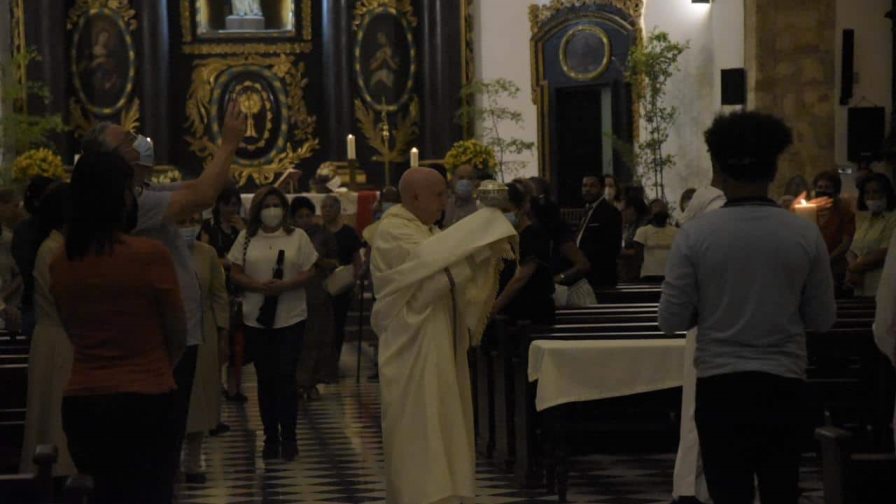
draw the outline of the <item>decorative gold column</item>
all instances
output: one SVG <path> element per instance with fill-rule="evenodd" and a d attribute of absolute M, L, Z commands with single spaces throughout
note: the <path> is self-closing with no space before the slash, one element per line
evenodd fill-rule
<path fill-rule="evenodd" d="M 794 176 L 801 175 L 810 181 L 817 172 L 834 167 L 835 159 L 835 53 L 835 24 L 836 6 L 834 0 L 745 0 L 745 51 L 749 93 L 748 102 L 750 108 L 775 114 L 783 118 L 794 132 L 794 144 L 782 158 L 773 192 L 780 194 L 787 181 Z"/>

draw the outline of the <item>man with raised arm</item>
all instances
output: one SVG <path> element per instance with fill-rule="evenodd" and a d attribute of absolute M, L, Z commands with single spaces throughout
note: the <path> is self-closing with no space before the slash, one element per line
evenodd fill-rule
<path fill-rule="evenodd" d="M 403 175 L 399 187 L 402 202 L 385 213 L 372 240 L 371 273 L 377 299 L 372 312 L 372 326 L 379 337 L 379 365 L 387 502 L 391 504 L 471 503 L 475 493 L 475 464 L 473 416 L 467 349 L 479 340 L 494 302 L 501 258 L 512 258 L 516 232 L 497 208 L 484 208 L 442 232 L 435 227 L 447 201 L 447 184 L 439 173 L 427 168 L 412 168 Z"/>

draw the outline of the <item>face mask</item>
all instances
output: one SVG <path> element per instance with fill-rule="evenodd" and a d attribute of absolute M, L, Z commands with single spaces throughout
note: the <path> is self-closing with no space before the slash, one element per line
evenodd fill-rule
<path fill-rule="evenodd" d="M 278 207 L 265 208 L 267 209 L 262 210 L 260 217 L 262 222 L 266 227 L 273 228 L 278 227 L 281 225 L 283 218 L 283 209 Z"/>
<path fill-rule="evenodd" d="M 515 212 L 508 212 L 503 214 L 504 216 L 515 229 L 518 223 L 518 218 Z"/>
<path fill-rule="evenodd" d="M 474 184 L 469 180 L 460 180 L 455 183 L 455 195 L 460 199 L 468 200 L 472 198 L 474 190 Z"/>
<path fill-rule="evenodd" d="M 191 244 L 196 241 L 200 230 L 199 226 L 191 226 L 189 227 L 184 227 L 179 229 L 182 237 L 187 244 Z"/>
<path fill-rule="evenodd" d="M 866 205 L 871 213 L 877 214 L 886 211 L 886 200 L 866 200 Z"/>

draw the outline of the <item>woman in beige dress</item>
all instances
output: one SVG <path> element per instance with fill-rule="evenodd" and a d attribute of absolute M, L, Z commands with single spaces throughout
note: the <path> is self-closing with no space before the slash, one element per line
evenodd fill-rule
<path fill-rule="evenodd" d="M 67 439 L 62 427 L 61 407 L 63 392 L 69 378 L 73 360 L 71 344 L 62 326 L 50 289 L 49 265 L 63 248 L 64 240 L 61 230 L 64 224 L 64 212 L 69 192 L 68 184 L 59 184 L 50 188 L 41 201 L 39 220 L 41 230 L 50 234 L 42 243 L 37 254 L 34 272 L 34 300 L 36 324 L 32 337 L 29 357 L 27 406 L 23 445 L 20 463 L 20 472 L 32 472 L 37 470 L 32 461 L 35 448 L 40 444 L 53 444 L 58 448 L 59 458 L 53 469 L 56 476 L 65 476 L 77 473 L 69 453 Z"/>
<path fill-rule="evenodd" d="M 192 250 L 193 265 L 200 283 L 203 305 L 203 343 L 199 346 L 196 369 L 188 415 L 183 457 L 183 470 L 188 483 L 204 483 L 206 479 L 202 469 L 201 455 L 203 442 L 207 432 L 218 428 L 220 421 L 221 397 L 221 365 L 227 361 L 230 308 L 224 273 L 214 248 L 197 240 L 200 230 L 201 216 L 197 214 L 192 219 L 180 223 L 181 234 Z"/>

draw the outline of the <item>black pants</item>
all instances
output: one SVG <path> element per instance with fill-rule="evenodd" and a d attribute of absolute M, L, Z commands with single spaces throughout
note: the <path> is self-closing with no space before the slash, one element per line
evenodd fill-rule
<path fill-rule="evenodd" d="M 260 329 L 246 326 L 246 341 L 248 353 L 252 357 L 257 377 L 257 389 L 260 413 L 263 426 L 266 444 L 282 442 L 287 443 L 296 442 L 296 421 L 298 406 L 297 375 L 297 366 L 304 333 L 305 321 L 298 324 L 278 329 Z"/>
<path fill-rule="evenodd" d="M 170 465 L 173 459 L 170 455 L 174 448 L 177 427 L 171 423 L 174 400 L 174 393 L 160 395 L 120 394 L 64 397 L 62 407 L 63 426 L 72 458 L 79 472 L 93 476 L 95 501 L 99 504 L 112 503 L 167 503 L 172 501 L 174 470 Z"/>
<path fill-rule="evenodd" d="M 184 353 L 173 370 L 173 375 L 177 388 L 173 395 L 173 407 L 171 411 L 171 422 L 175 427 L 175 447 L 171 454 L 172 459 L 170 466 L 173 470 L 171 478 L 175 477 L 180 464 L 180 454 L 185 435 L 189 408 L 195 375 L 198 351 L 198 345 L 186 346 Z"/>
<path fill-rule="evenodd" d="M 710 495 L 717 504 L 752 504 L 754 499 L 754 476 L 757 480 L 762 504 L 797 504 L 799 497 L 799 468 L 801 445 L 811 427 L 808 421 L 806 385 L 804 381 L 756 372 L 743 372 L 698 379 L 696 393 L 696 420 L 705 473 Z"/>
<path fill-rule="evenodd" d="M 349 291 L 333 298 L 334 328 L 330 368 L 328 374 L 334 379 L 338 379 L 339 373 L 339 365 L 345 337 L 345 330 L 348 312 L 351 304 L 354 291 Z"/>

